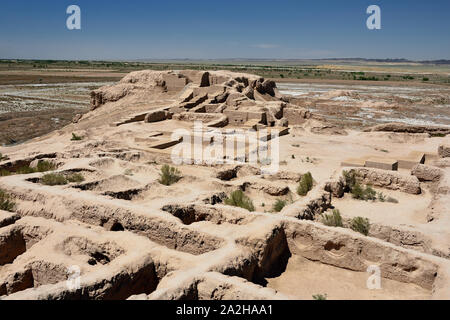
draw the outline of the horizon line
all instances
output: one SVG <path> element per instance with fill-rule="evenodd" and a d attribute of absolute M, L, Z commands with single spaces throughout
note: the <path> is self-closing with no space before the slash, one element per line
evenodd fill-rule
<path fill-rule="evenodd" d="M 413 60 L 405 58 L 373 58 L 351 57 L 340 57 L 338 58 L 145 58 L 123 59 L 103 59 L 99 58 L 91 59 L 68 59 L 60 58 L 62 59 L 46 58 L 0 58 L 0 61 L 9 61 L 13 60 L 22 61 L 76 61 L 99 62 L 140 62 L 163 61 L 287 61 L 337 61 L 342 60 L 353 61 L 357 60 L 361 61 L 386 62 L 404 62 L 415 63 L 446 62 L 450 63 L 450 58 L 429 59 L 421 60 Z"/>

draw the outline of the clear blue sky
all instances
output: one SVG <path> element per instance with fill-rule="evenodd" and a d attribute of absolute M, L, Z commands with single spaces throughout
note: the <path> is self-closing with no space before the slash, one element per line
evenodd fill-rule
<path fill-rule="evenodd" d="M 81 59 L 167 59 L 180 58 L 203 59 L 230 58 L 277 58 L 281 59 L 351 57 L 374 58 L 444 59 L 450 59 L 450 0 L 272 0 L 221 1 L 217 0 L 74 0 L 70 1 L 60 0 L 2 0 L 0 7 L 0 58 Z M 71 4 L 80 5 L 82 12 L 82 31 L 69 31 L 66 27 L 66 8 Z M 371 31 L 366 28 L 366 8 L 373 3 L 382 8 L 382 30 Z"/>

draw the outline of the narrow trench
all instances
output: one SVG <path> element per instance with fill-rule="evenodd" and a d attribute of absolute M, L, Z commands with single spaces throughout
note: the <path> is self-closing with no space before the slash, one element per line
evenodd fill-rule
<path fill-rule="evenodd" d="M 117 232 L 125 231 L 125 230 L 121 223 L 115 222 L 110 229 L 110 231 Z"/>
<path fill-rule="evenodd" d="M 0 266 L 11 263 L 19 256 L 26 252 L 27 248 L 26 247 L 26 242 L 21 232 L 17 230 L 13 230 L 10 234 L 0 238 L 1 242 L 0 243 Z"/>
<path fill-rule="evenodd" d="M 125 300 L 131 296 L 142 294 L 150 294 L 155 291 L 160 281 L 164 274 L 158 276 L 156 268 L 153 262 L 144 265 L 138 270 L 130 272 L 121 271 L 105 279 L 98 278 L 95 282 L 75 290 L 68 290 L 64 285 L 63 290 L 47 297 L 50 300 Z M 44 262 L 41 262 L 28 266 L 25 270 L 14 273 L 9 278 L 9 283 L 0 284 L 0 295 L 12 295 L 25 290 L 39 287 L 43 285 L 54 285 L 68 280 L 68 275 L 64 266 L 56 266 Z M 103 264 L 109 263 L 109 258 L 101 253 L 95 253 L 91 256 L 96 260 Z"/>
<path fill-rule="evenodd" d="M 234 267 L 223 271 L 223 274 L 230 276 L 237 276 L 259 285 L 266 287 L 268 283 L 267 279 L 278 277 L 285 272 L 289 261 L 292 256 L 288 243 L 286 235 L 282 228 L 274 237 L 270 239 L 264 250 L 260 255 L 262 257 L 258 261 L 256 257 L 249 259 L 244 259 L 239 267 Z"/>

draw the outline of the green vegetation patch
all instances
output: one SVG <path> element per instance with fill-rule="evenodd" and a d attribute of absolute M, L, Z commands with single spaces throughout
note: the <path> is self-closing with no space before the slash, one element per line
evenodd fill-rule
<path fill-rule="evenodd" d="M 35 172 L 45 172 L 52 171 L 56 169 L 56 165 L 50 162 L 46 161 L 39 161 L 35 170 L 37 171 Z"/>
<path fill-rule="evenodd" d="M 15 173 L 20 175 L 24 174 L 28 174 L 35 173 L 36 171 L 35 169 L 30 167 L 31 166 L 24 166 L 17 169 Z"/>
<path fill-rule="evenodd" d="M 377 200 L 381 202 L 400 203 L 395 198 L 385 196 L 382 192 L 377 193 L 370 185 L 364 187 L 357 182 L 357 177 L 355 172 L 351 170 L 352 171 L 343 171 L 343 178 L 345 183 L 346 189 L 345 191 L 351 193 L 353 198 L 358 200 L 369 201 L 375 201 Z"/>
<path fill-rule="evenodd" d="M 335 209 L 334 209 L 332 213 L 328 214 L 322 214 L 322 220 L 323 224 L 333 227 L 344 227 L 342 217 L 339 210 Z"/>
<path fill-rule="evenodd" d="M 14 202 L 10 200 L 10 196 L 7 193 L 0 189 L 0 210 L 11 212 L 13 212 L 14 208 L 15 208 L 15 204 Z"/>
<path fill-rule="evenodd" d="M 79 173 L 75 173 L 67 175 L 60 173 L 51 173 L 45 175 L 40 179 L 40 183 L 45 185 L 52 186 L 65 185 L 69 183 L 79 183 L 84 181 L 84 177 L 80 174 Z"/>
<path fill-rule="evenodd" d="M 224 202 L 226 205 L 238 207 L 245 209 L 251 212 L 255 211 L 255 208 L 251 199 L 246 196 L 242 190 L 237 190 L 231 193 L 231 194 Z"/>
<path fill-rule="evenodd" d="M 67 177 L 68 182 L 73 183 L 80 183 L 84 181 L 85 180 L 83 176 L 79 173 L 75 173 L 73 174 L 67 175 L 66 179 Z"/>
<path fill-rule="evenodd" d="M 64 185 L 68 184 L 68 181 L 64 174 L 60 174 L 51 173 L 43 176 L 40 181 L 42 184 L 51 186 L 60 185 Z"/>
<path fill-rule="evenodd" d="M 323 300 L 327 300 L 328 297 L 327 294 L 317 294 L 312 296 L 314 300 L 318 300 L 319 301 Z"/>
<path fill-rule="evenodd" d="M 386 200 L 386 202 L 397 204 L 400 202 L 396 199 L 392 197 L 388 197 Z"/>
<path fill-rule="evenodd" d="M 313 178 L 310 172 L 308 172 L 302 176 L 300 183 L 297 189 L 297 193 L 301 196 L 305 196 L 312 190 L 313 186 Z"/>
<path fill-rule="evenodd" d="M 40 160 L 35 168 L 32 168 L 28 165 L 18 168 L 15 173 L 18 174 L 28 174 L 40 172 L 45 172 L 52 171 L 56 169 L 56 165 L 50 162 L 44 160 Z"/>
<path fill-rule="evenodd" d="M 370 186 L 366 186 L 365 188 L 359 184 L 357 183 L 356 183 L 351 190 L 351 193 L 353 198 L 358 200 L 369 201 L 369 200 L 374 201 L 377 199 L 377 194 L 375 190 Z"/>
<path fill-rule="evenodd" d="M 278 199 L 273 206 L 273 212 L 281 212 L 286 205 L 287 205 L 287 201 L 279 199 Z"/>
<path fill-rule="evenodd" d="M 72 133 L 72 136 L 71 141 L 78 141 L 83 140 L 83 137 L 79 136 L 74 133 Z"/>
<path fill-rule="evenodd" d="M 8 176 L 12 174 L 11 172 L 5 169 L 0 169 L 0 177 L 4 176 Z"/>
<path fill-rule="evenodd" d="M 5 156 L 1 153 L 0 154 L 0 162 L 3 161 L 9 160 L 9 157 Z"/>
<path fill-rule="evenodd" d="M 159 181 L 162 185 L 169 186 L 173 184 L 178 182 L 181 178 L 181 174 L 179 170 L 166 164 L 162 166 Z"/>
<path fill-rule="evenodd" d="M 354 231 L 358 232 L 366 236 L 368 236 L 370 229 L 370 223 L 369 219 L 361 217 L 354 217 L 350 222 L 350 228 Z"/>

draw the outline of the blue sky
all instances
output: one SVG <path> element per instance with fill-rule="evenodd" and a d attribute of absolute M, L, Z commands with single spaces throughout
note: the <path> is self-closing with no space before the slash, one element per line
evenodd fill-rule
<path fill-rule="evenodd" d="M 272 58 L 287 59 L 352 57 L 373 58 L 450 59 L 450 0 L 368 0 L 249 0 L 245 1 L 229 0 L 225 1 L 215 0 L 156 0 L 42 0 L 36 1 L 14 0 L 2 0 L 0 7 L 0 58 L 75 59 L 174 59 L 179 58 L 202 59 L 239 58 Z M 69 31 L 66 27 L 66 8 L 72 4 L 80 5 L 82 13 L 82 30 Z M 366 29 L 366 8 L 372 4 L 380 5 L 382 12 L 382 29 L 374 31 Z"/>

